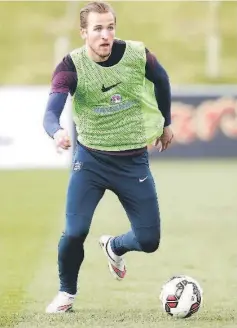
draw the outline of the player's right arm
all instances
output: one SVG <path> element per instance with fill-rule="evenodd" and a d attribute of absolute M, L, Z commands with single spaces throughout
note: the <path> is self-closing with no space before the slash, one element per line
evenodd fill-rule
<path fill-rule="evenodd" d="M 51 88 L 44 116 L 43 123 L 44 128 L 48 135 L 53 138 L 55 142 L 56 148 L 68 149 L 71 145 L 70 139 L 67 131 L 61 127 L 60 122 L 60 118 L 66 102 L 69 92 L 72 96 L 75 91 L 77 83 L 77 75 L 76 70 L 70 55 L 67 55 L 58 65 L 53 73 Z"/>

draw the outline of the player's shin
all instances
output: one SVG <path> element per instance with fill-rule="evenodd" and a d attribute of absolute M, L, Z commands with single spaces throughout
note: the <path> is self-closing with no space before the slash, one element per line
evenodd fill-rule
<path fill-rule="evenodd" d="M 78 237 L 74 237 L 63 234 L 59 242 L 58 249 L 58 266 L 60 282 L 60 291 L 66 292 L 70 294 L 75 295 L 77 291 L 77 282 L 79 270 L 84 258 L 84 249 L 83 244 L 85 238 Z"/>

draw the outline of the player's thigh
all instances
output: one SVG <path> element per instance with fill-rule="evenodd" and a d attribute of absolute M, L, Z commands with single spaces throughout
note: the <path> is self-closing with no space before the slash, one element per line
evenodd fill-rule
<path fill-rule="evenodd" d="M 89 229 L 94 212 L 96 208 L 105 191 L 105 187 L 99 174 L 90 169 L 90 163 L 84 155 L 83 162 L 79 156 L 73 158 L 74 159 L 68 187 L 67 195 L 66 208 L 66 232 L 71 235 L 88 234 Z"/>
<path fill-rule="evenodd" d="M 105 190 L 103 186 L 98 183 L 97 178 L 94 173 L 85 170 L 80 172 L 72 172 L 69 182 L 67 196 L 66 210 L 67 214 L 71 214 L 84 216 L 92 215 L 99 201 L 103 195 Z"/>
<path fill-rule="evenodd" d="M 160 217 L 158 199 L 155 183 L 152 175 L 149 168 L 146 168 L 143 174 L 140 173 L 137 177 L 133 177 L 124 179 L 120 179 L 119 187 L 117 191 L 117 195 L 127 214 L 133 228 L 133 229 L 145 227 L 158 227 L 160 224 Z"/>

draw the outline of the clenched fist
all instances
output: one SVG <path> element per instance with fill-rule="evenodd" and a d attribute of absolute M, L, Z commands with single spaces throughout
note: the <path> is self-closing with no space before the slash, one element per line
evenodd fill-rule
<path fill-rule="evenodd" d="M 53 137 L 57 151 L 61 151 L 59 150 L 62 149 L 66 150 L 71 147 L 71 141 L 67 131 L 63 129 L 59 129 L 54 135 Z"/>

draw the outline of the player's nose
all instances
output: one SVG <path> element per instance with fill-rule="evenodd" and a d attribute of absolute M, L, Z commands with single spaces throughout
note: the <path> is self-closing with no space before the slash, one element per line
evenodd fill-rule
<path fill-rule="evenodd" d="M 102 30 L 102 34 L 101 35 L 104 40 L 107 40 L 109 36 L 109 32 L 106 30 Z"/>

